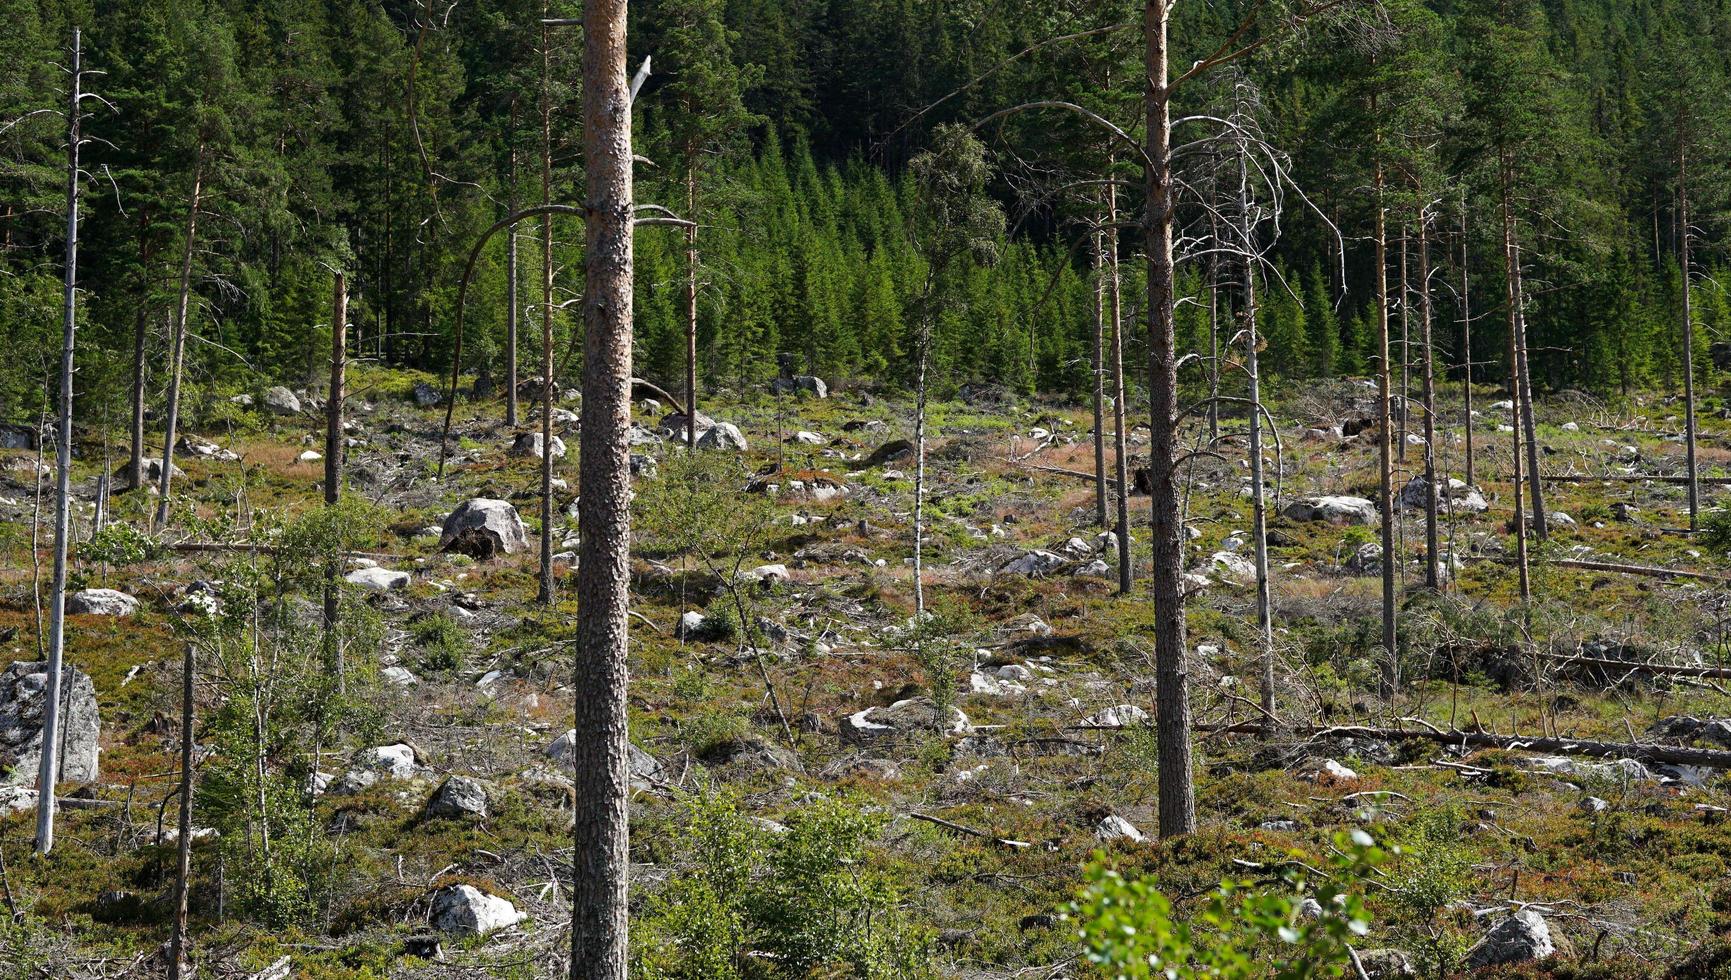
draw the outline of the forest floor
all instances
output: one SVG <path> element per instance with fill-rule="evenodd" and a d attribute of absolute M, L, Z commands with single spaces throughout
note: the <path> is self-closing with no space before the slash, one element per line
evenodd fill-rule
<path fill-rule="evenodd" d="M 912 459 L 868 462 L 880 446 L 912 435 L 911 402 L 846 388 L 825 399 L 736 392 L 713 395 L 703 411 L 740 428 L 751 448 L 690 463 L 670 438 L 634 448 L 660 465 L 637 481 L 630 703 L 636 774 L 632 851 L 640 973 L 679 972 L 682 881 L 714 870 L 704 831 L 740 816 L 748 880 L 778 882 L 778 909 L 805 908 L 892 963 L 903 954 L 948 977 L 1084 976 L 1073 929 L 1059 918 L 1094 853 L 1190 909 L 1224 878 L 1263 880 L 1294 860 L 1321 867 L 1339 831 L 1361 828 L 1400 850 L 1365 887 L 1373 924 L 1360 946 L 1404 949 L 1424 976 L 1456 975 L 1462 955 L 1508 909 L 1533 908 L 1546 917 L 1560 955 L 1495 976 L 1716 977 L 1731 953 L 1718 937 L 1731 927 L 1731 785 L 1718 770 L 1597 760 L 1562 752 L 1466 749 L 1422 739 L 1198 732 L 1196 835 L 1157 842 L 1155 742 L 1136 707 L 1154 708 L 1145 496 L 1130 498 L 1138 587 L 1118 596 L 1093 504 L 1092 468 L 1091 413 L 987 392 L 933 407 L 926 559 L 935 630 L 912 630 Z M 537 459 L 513 457 L 499 402 L 459 403 L 449 472 L 435 479 L 441 407 L 415 404 L 409 374 L 367 368 L 357 377 L 349 490 L 377 507 L 371 560 L 412 574 L 406 588 L 358 594 L 382 627 L 372 647 L 352 649 L 359 718 L 337 744 L 313 746 L 318 770 L 340 775 L 358 750 L 401 742 L 415 749 L 413 774 L 317 795 L 302 829 L 320 863 L 305 903 L 266 917 L 240 910 L 247 885 L 224 871 L 242 843 L 202 836 L 194 850 L 193 947 L 209 976 L 250 976 L 288 956 L 289 977 L 558 976 L 568 940 L 571 790 L 546 750 L 570 726 L 575 599 L 565 561 L 554 606 L 535 605 L 536 549 L 487 561 L 439 552 L 435 527 L 466 498 L 503 498 L 538 527 Z M 1444 514 L 1443 541 L 1460 563 L 1441 593 L 1422 590 L 1423 509 L 1400 511 L 1402 684 L 1394 700 L 1378 697 L 1380 579 L 1361 553 L 1377 526 L 1271 520 L 1279 716 L 1285 725 L 1470 730 L 1577 740 L 1689 744 L 1666 719 L 1731 717 L 1724 681 L 1582 665 L 1570 656 L 1675 664 L 1731 661 L 1723 581 L 1621 574 L 1554 563 L 1579 559 L 1718 574 L 1731 570 L 1688 526 L 1684 487 L 1664 482 L 1547 482 L 1545 506 L 1569 515 L 1534 552 L 1531 624 L 1520 615 L 1510 536 L 1510 438 L 1489 389 L 1478 395 L 1476 479 L 1490 510 Z M 119 568 L 74 555 L 77 584 L 122 589 L 143 601 L 134 617 L 72 616 L 66 656 L 94 679 L 102 719 L 100 779 L 71 790 L 54 854 L 32 859 L 32 812 L 0 818 L 0 883 L 42 976 L 136 976 L 167 935 L 175 850 L 157 832 L 174 824 L 185 585 L 236 573 L 236 555 L 161 551 Z M 238 454 L 232 462 L 181 455 L 183 513 L 167 541 L 241 540 L 264 521 L 320 507 L 322 420 L 314 411 L 276 418 L 212 395 L 191 411 L 196 434 Z M 1241 444 L 1191 468 L 1188 557 L 1209 582 L 1188 600 L 1192 714 L 1207 727 L 1258 721 L 1254 593 L 1213 564 L 1217 552 L 1246 553 L 1251 509 Z M 1681 403 L 1653 397 L 1618 408 L 1560 395 L 1538 405 L 1546 477 L 1679 474 Z M 1318 493 L 1376 498 L 1376 441 L 1309 432 L 1372 414 L 1375 389 L 1347 380 L 1280 391 L 1271 400 L 1283 442 L 1279 504 Z M 0 660 L 36 660 L 40 642 L 31 547 L 34 456 L 16 449 L 0 474 Z M 507 899 L 528 918 L 489 936 L 426 945 L 429 892 L 458 881 Z M 429 817 L 426 800 L 452 774 L 486 785 L 486 816 Z M 555 552 L 574 548 L 575 423 L 558 424 L 573 452 L 557 464 Z M 1704 473 L 1731 474 L 1731 425 L 1713 398 L 1701 407 Z M 76 466 L 76 537 L 87 538 L 102 436 L 85 434 Z M 1462 476 L 1463 414 L 1455 389 L 1439 413 L 1439 471 Z M 1038 575 L 1003 571 L 1034 548 L 1056 556 Z M 113 517 L 141 524 L 144 494 L 116 496 Z M 222 678 L 201 685 L 201 715 L 222 716 Z M 1422 446 L 1408 445 L 1396 490 L 1422 468 Z M 200 763 L 217 767 L 232 743 L 211 737 Z M 1147 424 L 1132 420 L 1132 453 L 1146 453 Z M 270 764 L 310 751 L 284 737 Z M 775 959 L 760 957 L 743 975 L 778 976 Z M 647 405 L 638 421 L 656 430 L 667 408 Z"/>

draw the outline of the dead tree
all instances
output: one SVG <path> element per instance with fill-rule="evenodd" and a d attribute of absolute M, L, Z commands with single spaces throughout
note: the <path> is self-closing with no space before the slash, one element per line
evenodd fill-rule
<path fill-rule="evenodd" d="M 1393 699 L 1399 688 L 1399 674 L 1396 611 L 1396 577 L 1398 556 L 1395 548 L 1392 478 L 1394 463 L 1391 442 L 1392 433 L 1389 301 L 1387 265 L 1387 211 L 1383 164 L 1379 151 L 1374 169 L 1375 211 L 1375 256 L 1378 332 L 1378 429 L 1379 465 L 1378 508 L 1380 514 L 1382 601 L 1382 635 L 1383 657 L 1380 692 L 1385 700 Z M 1376 96 L 1372 94 L 1370 107 L 1373 118 L 1376 112 Z"/>
<path fill-rule="evenodd" d="M 514 226 L 508 233 L 506 264 L 507 288 L 506 375 L 506 425 L 513 426 L 518 425 L 518 371 L 519 281 L 517 233 Z M 508 213 L 514 214 L 518 209 L 517 99 L 513 97 L 510 118 L 511 131 L 509 153 L 510 183 Z"/>
<path fill-rule="evenodd" d="M 1512 473 L 1513 531 L 1516 543 L 1521 605 L 1525 607 L 1530 604 L 1531 586 L 1525 511 L 1523 503 L 1522 448 L 1522 423 L 1524 404 L 1522 378 L 1519 366 L 1519 353 L 1521 329 L 1519 277 L 1519 249 L 1512 201 L 1512 165 L 1506 150 L 1500 161 L 1502 188 L 1501 206 L 1505 271 L 1505 300 L 1507 305 L 1509 374 L 1508 385 L 1512 416 Z M 1533 486 L 1539 482 L 1534 474 Z"/>
<path fill-rule="evenodd" d="M 1419 284 L 1421 371 L 1423 419 L 1423 458 L 1425 489 L 1426 585 L 1433 589 L 1441 588 L 1439 518 L 1439 491 L 1435 444 L 1435 417 L 1436 405 L 1431 325 L 1432 318 L 1428 222 L 1430 217 L 1428 206 L 1421 202 L 1418 223 L 1418 278 Z"/>
<path fill-rule="evenodd" d="M 1474 427 L 1472 379 L 1473 366 L 1470 325 L 1471 321 L 1468 216 L 1465 192 L 1463 189 L 1460 204 L 1460 265 L 1461 287 L 1459 301 L 1461 316 L 1460 322 L 1462 357 L 1465 440 L 1464 479 L 1467 485 L 1476 486 L 1475 475 Z"/>
<path fill-rule="evenodd" d="M 182 252 L 177 301 L 172 328 L 173 332 L 165 427 L 164 448 L 158 482 L 159 497 L 153 525 L 159 529 L 166 525 L 170 505 L 174 447 L 177 431 L 188 313 L 199 210 L 203 188 L 206 143 L 201 135 L 196 152 Z"/>
<path fill-rule="evenodd" d="M 172 980 L 181 978 L 187 938 L 187 929 L 193 799 L 192 791 L 194 756 L 194 687 L 195 643 L 187 642 L 184 652 L 180 738 L 179 810 L 173 924 L 170 938 L 167 976 Z"/>
<path fill-rule="evenodd" d="M 75 27 L 72 32 L 69 95 L 67 110 L 66 236 L 64 266 L 62 342 L 59 382 L 59 410 L 56 433 L 56 503 L 49 631 L 38 778 L 38 799 L 35 850 L 40 856 L 50 853 L 54 842 L 55 790 L 60 771 L 60 713 L 65 635 L 65 608 L 68 548 L 70 539 L 70 482 L 74 367 L 77 318 L 76 295 L 79 218 L 79 157 L 82 140 L 82 59 L 81 30 Z"/>
<path fill-rule="evenodd" d="M 1109 527 L 1108 519 L 1107 484 L 1105 449 L 1105 365 L 1107 285 L 1105 279 L 1106 261 L 1105 257 L 1106 237 L 1105 229 L 1101 226 L 1093 236 L 1094 316 L 1091 351 L 1094 471 L 1096 523 L 1103 530 Z"/>
<path fill-rule="evenodd" d="M 629 594 L 630 486 L 628 431 L 630 426 L 633 303 L 633 209 L 631 95 L 626 72 L 627 0 L 584 0 L 583 134 L 586 193 L 585 329 L 580 441 L 580 529 L 575 697 L 572 980 L 625 980 L 627 975 L 629 910 L 627 676 Z"/>
<path fill-rule="evenodd" d="M 343 433 L 346 363 L 347 286 L 345 274 L 340 269 L 333 272 L 333 303 L 331 325 L 331 342 L 324 468 L 324 502 L 326 507 L 336 507 L 340 502 L 342 473 Z M 335 680 L 338 693 L 344 693 L 346 686 L 343 646 L 337 635 L 340 590 L 338 575 L 340 559 L 332 558 L 325 570 L 323 605 L 323 621 L 327 662 Z"/>
<path fill-rule="evenodd" d="M 1108 289 L 1111 331 L 1114 442 L 1115 452 L 1116 524 L 1119 594 L 1128 595 L 1133 584 L 1133 560 L 1128 509 L 1128 462 L 1129 448 L 1126 436 L 1126 392 L 1123 355 L 1122 283 L 1118 251 L 1118 220 L 1117 183 L 1108 182 L 1106 190 L 1107 209 L 1106 248 L 1108 259 Z M 1113 173 L 1112 157 L 1108 156 L 1108 174 Z"/>
<path fill-rule="evenodd" d="M 537 600 L 544 605 L 552 605 L 555 597 L 552 542 L 553 515 L 552 492 L 553 448 L 552 443 L 553 373 L 553 290 L 552 215 L 544 212 L 541 219 L 542 268 L 541 273 L 541 386 L 540 396 L 541 448 L 539 474 L 541 521 L 539 537 L 539 588 Z M 543 24 L 541 40 L 542 71 L 539 104 L 541 129 L 541 203 L 544 208 L 551 204 L 551 163 L 552 143 L 551 126 L 550 49 L 547 26 Z"/>
<path fill-rule="evenodd" d="M 1689 527 L 1691 531 L 1699 530 L 1699 486 L 1697 456 L 1696 400 L 1693 367 L 1694 328 L 1692 315 L 1691 246 L 1688 145 L 1684 135 L 1687 131 L 1687 108 L 1680 103 L 1677 113 L 1677 190 L 1679 262 L 1681 271 L 1681 322 L 1682 360 L 1685 400 L 1685 441 L 1688 482 Z"/>

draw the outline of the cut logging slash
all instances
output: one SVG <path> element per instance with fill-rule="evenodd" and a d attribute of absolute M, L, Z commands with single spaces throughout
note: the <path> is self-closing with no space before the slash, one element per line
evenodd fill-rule
<path fill-rule="evenodd" d="M 1706 749 L 1637 742 L 1612 742 L 1596 740 L 1522 736 L 1479 731 L 1445 730 L 1417 721 L 1421 728 L 1383 728 L 1364 726 L 1302 726 L 1286 731 L 1312 740 L 1334 737 L 1364 738 L 1385 741 L 1423 740 L 1475 749 L 1506 749 L 1566 755 L 1635 760 L 1640 762 L 1731 770 L 1731 751 Z M 1196 731 L 1227 734 L 1261 734 L 1262 726 L 1256 722 L 1231 725 L 1196 725 Z"/>
<path fill-rule="evenodd" d="M 1000 846 L 1016 849 L 1022 849 L 1032 847 L 1031 843 L 996 836 L 992 834 L 919 812 L 908 812 L 907 817 L 929 823 L 963 835 L 989 841 Z"/>
<path fill-rule="evenodd" d="M 1533 563 L 1559 567 L 1618 574 L 1663 578 L 1678 578 L 1712 582 L 1731 585 L 1731 576 L 1712 573 L 1659 567 L 1575 559 L 1532 559 Z M 1462 561 L 1488 561 L 1504 564 L 1514 564 L 1516 559 L 1493 556 L 1462 556 Z"/>

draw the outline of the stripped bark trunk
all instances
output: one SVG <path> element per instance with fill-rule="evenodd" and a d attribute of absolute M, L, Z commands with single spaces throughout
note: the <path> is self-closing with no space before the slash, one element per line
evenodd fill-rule
<path fill-rule="evenodd" d="M 695 223 L 684 228 L 686 239 L 685 328 L 686 439 L 688 448 L 695 449 L 697 437 L 697 350 L 698 316 L 697 296 L 699 255 L 697 247 L 697 227 Z M 687 216 L 695 221 L 697 188 L 695 152 L 687 156 Z"/>
<path fill-rule="evenodd" d="M 1145 185 L 1144 246 L 1148 266 L 1146 311 L 1149 349 L 1151 520 L 1156 682 L 1159 834 L 1162 838 L 1188 834 L 1196 828 L 1187 666 L 1187 634 L 1182 582 L 1184 555 L 1180 502 L 1176 474 L 1178 411 L 1174 325 L 1173 192 L 1168 31 L 1172 0 L 1143 0 Z"/>
<path fill-rule="evenodd" d="M 1683 137 L 1685 131 L 1684 112 L 1679 108 L 1678 129 L 1678 193 L 1679 257 L 1682 277 L 1681 288 L 1681 332 L 1685 403 L 1685 439 L 1688 488 L 1689 527 L 1691 531 L 1699 530 L 1699 489 L 1697 455 L 1696 400 L 1693 370 L 1693 340 L 1690 224 L 1687 149 Z"/>
<path fill-rule="evenodd" d="M 1248 147 L 1241 135 L 1238 141 L 1239 190 L 1238 195 L 1240 247 L 1244 249 L 1243 308 L 1245 347 L 1245 370 L 1248 377 L 1249 449 L 1253 507 L 1252 526 L 1257 595 L 1258 639 L 1261 679 L 1261 705 L 1266 735 L 1272 737 L 1279 728 L 1275 708 L 1275 655 L 1267 543 L 1267 512 L 1263 452 L 1263 428 L 1259 370 L 1256 290 L 1257 256 L 1250 207 Z"/>
<path fill-rule="evenodd" d="M 1128 508 L 1128 461 L 1129 449 L 1126 437 L 1126 391 L 1123 352 L 1122 305 L 1122 284 L 1118 253 L 1118 214 L 1116 185 L 1107 185 L 1107 242 L 1114 401 L 1113 410 L 1115 461 L 1116 515 L 1119 593 L 1128 596 L 1133 586 L 1133 559 Z"/>
<path fill-rule="evenodd" d="M 628 430 L 630 426 L 633 301 L 633 216 L 631 101 L 626 73 L 627 0 L 585 0 L 583 101 L 586 204 L 585 323 L 579 488 L 581 540 L 579 548 L 575 728 L 575 772 L 572 980 L 626 980 L 629 913 L 627 674 L 629 594 L 630 488 Z"/>
<path fill-rule="evenodd" d="M 544 605 L 552 605 L 555 597 L 552 543 L 553 512 L 552 497 L 553 325 L 553 298 L 552 215 L 546 212 L 541 219 L 542 268 L 541 273 L 541 418 L 542 450 L 539 469 L 540 485 L 539 584 L 537 600 Z M 551 125 L 550 50 L 547 28 L 543 26 L 541 47 L 542 67 L 540 98 L 541 146 L 541 202 L 544 207 L 551 204 Z"/>
<path fill-rule="evenodd" d="M 1440 555 L 1438 474 L 1436 465 L 1435 386 L 1431 329 L 1432 311 L 1429 283 L 1430 270 L 1427 215 L 1421 212 L 1418 228 L 1418 247 L 1420 302 L 1420 333 L 1424 432 L 1423 462 L 1426 487 L 1426 585 L 1435 590 L 1442 586 Z"/>
<path fill-rule="evenodd" d="M 40 856 L 50 853 L 54 841 L 55 790 L 60 770 L 60 712 L 65 634 L 65 600 L 70 529 L 70 481 L 74 366 L 77 316 L 76 309 L 77 253 L 79 221 L 79 152 L 81 144 L 81 30 L 72 29 L 66 189 L 67 234 L 64 254 L 63 329 L 60 370 L 59 413 L 56 435 L 56 509 L 47 672 L 38 778 L 38 799 L 35 850 Z"/>
<path fill-rule="evenodd" d="M 1510 273 L 1516 330 L 1515 362 L 1519 375 L 1519 390 L 1520 426 L 1524 431 L 1525 447 L 1531 506 L 1531 530 L 1541 542 L 1549 539 L 1536 435 L 1536 420 L 1533 408 L 1533 393 L 1530 373 L 1524 309 L 1524 277 L 1521 269 L 1519 237 L 1512 237 L 1512 255 L 1514 260 Z M 1515 236 L 1511 206 L 1511 236 Z"/>
<path fill-rule="evenodd" d="M 507 279 L 506 397 L 506 425 L 517 426 L 519 410 L 518 383 L 519 282 L 517 230 L 514 224 L 508 232 L 506 271 Z M 516 214 L 518 209 L 517 125 L 517 101 L 513 98 L 511 113 L 510 186 L 508 202 L 509 214 Z"/>
<path fill-rule="evenodd" d="M 343 428 L 346 369 L 347 286 L 345 274 L 339 270 L 333 274 L 333 293 L 324 470 L 324 502 L 326 507 L 335 507 L 340 503 L 342 472 Z M 338 579 L 340 559 L 333 559 L 326 565 L 323 602 L 323 624 L 327 665 L 335 680 L 338 694 L 346 692 L 346 675 L 343 646 L 337 636 L 340 590 Z"/>
<path fill-rule="evenodd" d="M 1378 509 L 1380 514 L 1382 558 L 1382 656 L 1380 693 L 1385 700 L 1393 698 L 1399 685 L 1396 609 L 1396 586 L 1397 556 L 1395 547 L 1392 478 L 1393 469 L 1391 392 L 1392 380 L 1387 263 L 1387 211 L 1384 199 L 1384 176 L 1379 156 L 1374 175 L 1376 199 L 1375 242 L 1379 365 L 1378 376 L 1379 418 L 1379 470 Z M 1377 108 L 1374 95 L 1371 104 L 1373 116 Z"/>
<path fill-rule="evenodd" d="M 1512 180 L 1509 161 L 1505 151 L 1501 164 L 1501 204 L 1505 269 L 1505 294 L 1508 321 L 1509 391 L 1512 408 L 1512 458 L 1513 530 L 1516 543 L 1520 596 L 1523 608 L 1531 602 L 1531 587 L 1525 511 L 1523 502 L 1522 449 L 1522 430 L 1523 400 L 1521 396 L 1521 378 L 1518 361 L 1519 332 L 1518 291 L 1516 283 L 1518 275 L 1519 258 L 1512 202 Z"/>
<path fill-rule="evenodd" d="M 194 643 L 187 642 L 184 654 L 181 717 L 181 740 L 177 859 L 174 895 L 174 914 L 169 953 L 168 980 L 180 980 L 186 947 L 193 801 L 192 785 L 194 730 L 194 672 L 195 662 Z"/>
<path fill-rule="evenodd" d="M 1465 443 L 1464 481 L 1470 486 L 1475 486 L 1475 463 L 1472 377 L 1473 365 L 1470 326 L 1471 322 L 1468 218 L 1465 191 L 1461 198 L 1460 227 L 1460 261 L 1461 289 L 1460 293 L 1462 358 Z"/>
<path fill-rule="evenodd" d="M 1103 529 L 1108 528 L 1107 481 L 1105 451 L 1105 382 L 1104 367 L 1106 286 L 1105 281 L 1104 228 L 1095 230 L 1093 262 L 1094 290 L 1094 317 L 1092 343 L 1092 394 L 1096 524 Z"/>
<path fill-rule="evenodd" d="M 1409 314 L 1411 293 L 1408 271 L 1409 232 L 1404 226 L 1401 230 L 1399 261 L 1400 295 L 1399 303 L 1401 336 L 1400 341 L 1401 356 L 1400 377 L 1400 412 L 1398 425 L 1397 458 L 1402 465 L 1406 462 L 1408 426 L 1410 413 L 1410 327 Z"/>
<path fill-rule="evenodd" d="M 202 138 L 196 151 L 193 179 L 183 245 L 177 301 L 174 317 L 169 386 L 168 390 L 163 454 L 159 476 L 159 497 L 153 525 L 159 529 L 166 525 L 170 505 L 174 444 L 177 432 L 188 310 L 199 207 L 203 186 L 205 148 Z"/>

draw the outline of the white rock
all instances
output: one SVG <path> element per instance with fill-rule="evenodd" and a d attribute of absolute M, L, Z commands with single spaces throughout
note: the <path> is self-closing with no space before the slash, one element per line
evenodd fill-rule
<path fill-rule="evenodd" d="M 1231 552 L 1219 551 L 1210 556 L 1205 569 L 1223 582 L 1238 586 L 1248 586 L 1256 583 L 1256 567 L 1254 562 L 1248 558 Z"/>
<path fill-rule="evenodd" d="M 1102 841 L 1127 840 L 1138 842 L 1144 841 L 1144 835 L 1126 819 L 1115 814 L 1110 814 L 1102 819 L 1096 826 L 1094 832 L 1095 837 Z"/>
<path fill-rule="evenodd" d="M 886 707 L 874 706 L 850 715 L 845 721 L 846 731 L 857 738 L 872 738 L 912 731 L 937 729 L 949 733 L 961 733 L 970 730 L 972 726 L 965 714 L 953 705 L 940 714 L 931 698 L 920 697 L 898 701 Z"/>
<path fill-rule="evenodd" d="M 1130 704 L 1121 704 L 1100 711 L 1083 719 L 1082 726 L 1093 728 L 1121 728 L 1148 724 L 1151 719 L 1148 712 L 1139 706 Z"/>
<path fill-rule="evenodd" d="M 344 579 L 350 583 L 377 592 L 387 592 L 405 588 L 412 582 L 412 576 L 406 572 L 375 567 L 358 569 L 347 574 Z"/>
<path fill-rule="evenodd" d="M 1039 550 L 1032 550 L 1008 562 L 999 569 L 999 573 L 1035 576 L 1043 576 L 1061 567 L 1066 563 L 1066 559 L 1049 551 Z"/>
<path fill-rule="evenodd" d="M 790 574 L 786 564 L 774 563 L 759 566 L 741 573 L 741 580 L 764 584 L 773 584 L 790 580 Z"/>
<path fill-rule="evenodd" d="M 723 422 L 718 422 L 701 433 L 698 440 L 698 448 L 737 451 L 745 451 L 748 447 L 746 439 L 734 424 Z"/>
<path fill-rule="evenodd" d="M 381 669 L 380 675 L 389 684 L 400 687 L 408 687 L 419 683 L 418 678 L 411 672 L 402 666 L 394 665 Z"/>
<path fill-rule="evenodd" d="M 1378 523 L 1378 512 L 1375 504 L 1368 499 L 1351 496 L 1326 495 L 1296 499 L 1288 504 L 1281 513 L 1289 519 L 1302 522 L 1325 522 L 1350 525 L 1365 525 Z"/>
<path fill-rule="evenodd" d="M 441 550 L 459 552 L 481 560 L 487 560 L 499 554 L 513 554 L 529 550 L 530 544 L 527 530 L 514 506 L 501 499 L 479 497 L 465 501 L 448 516 L 439 530 Z"/>
<path fill-rule="evenodd" d="M 70 614 L 120 617 L 133 616 L 139 608 L 139 602 L 134 596 L 112 589 L 98 588 L 84 590 L 70 594 L 66 600 L 66 612 Z"/>
<path fill-rule="evenodd" d="M 1546 959 L 1555 954 L 1556 948 L 1546 921 L 1539 913 L 1530 909 L 1523 909 L 1498 923 L 1467 952 L 1461 962 L 1462 968 L 1469 971 L 1492 965 L 1532 961 Z"/>
<path fill-rule="evenodd" d="M 324 458 L 322 454 L 313 450 L 307 450 L 298 455 L 297 460 L 302 463 L 309 463 L 321 461 Z"/>
<path fill-rule="evenodd" d="M 467 884 L 459 884 L 438 890 L 433 897 L 430 919 L 433 927 L 442 931 L 468 935 L 484 935 L 518 924 L 528 917 L 507 900 L 484 893 Z"/>
<path fill-rule="evenodd" d="M 1325 779 L 1339 782 L 1352 782 L 1358 780 L 1358 773 L 1333 759 L 1326 759 L 1322 763 L 1312 778 L 1320 781 Z"/>

